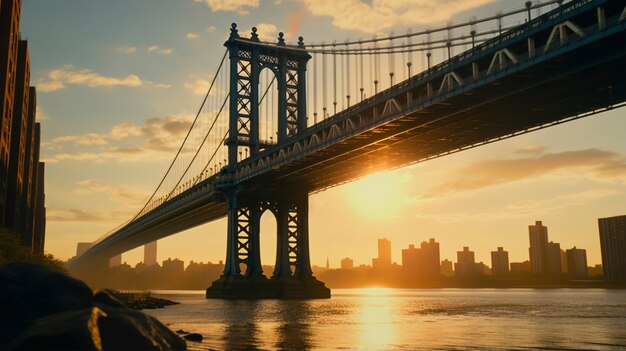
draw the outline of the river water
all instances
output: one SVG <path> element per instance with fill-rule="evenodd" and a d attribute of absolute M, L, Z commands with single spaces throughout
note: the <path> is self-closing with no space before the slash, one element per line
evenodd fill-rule
<path fill-rule="evenodd" d="M 155 291 L 152 295 L 177 301 L 181 304 L 147 312 L 176 330 L 180 329 L 202 334 L 205 339 L 200 343 L 187 342 L 191 350 L 314 350 L 459 350 L 463 349 L 484 350 L 521 350 L 538 349 L 561 350 L 626 350 L 626 290 L 582 289 L 373 289 L 334 289 L 332 298 L 324 300 L 292 301 L 269 300 L 261 301 L 239 301 L 205 300 L 203 291 Z"/>

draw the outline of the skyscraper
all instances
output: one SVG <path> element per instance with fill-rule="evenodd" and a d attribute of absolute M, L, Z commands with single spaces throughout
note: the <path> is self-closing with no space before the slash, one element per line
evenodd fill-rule
<path fill-rule="evenodd" d="M 463 247 L 463 251 L 457 251 L 457 262 L 455 265 L 455 275 L 459 277 L 469 277 L 478 275 L 482 273 L 482 266 L 480 267 L 476 264 L 474 252 L 469 250 L 469 247 Z"/>
<path fill-rule="evenodd" d="M 420 249 L 415 247 L 412 243 L 407 249 L 402 249 L 402 265 L 403 269 L 411 275 L 416 274 L 419 267 L 419 263 Z"/>
<path fill-rule="evenodd" d="M 372 266 L 375 268 L 385 268 L 391 266 L 391 243 L 388 239 L 384 238 L 382 239 L 378 239 L 378 257 L 372 260 Z"/>
<path fill-rule="evenodd" d="M 85 253 L 93 244 L 94 243 L 88 242 L 79 242 L 78 244 L 77 242 L 76 257 L 77 257 Z"/>
<path fill-rule="evenodd" d="M 529 240 L 530 244 L 529 253 L 532 272 L 534 274 L 545 274 L 547 271 L 547 250 L 548 238 L 547 227 L 542 225 L 542 221 L 536 221 L 535 225 L 529 225 Z"/>
<path fill-rule="evenodd" d="M 32 235 L 24 235 L 29 233 L 22 233 L 22 223 L 24 220 L 26 208 L 22 202 L 23 198 L 23 193 L 28 191 L 25 187 L 25 177 L 24 173 L 25 167 L 28 124 L 30 72 L 30 62 L 27 42 L 21 39 L 18 43 L 18 53 L 17 68 L 15 74 L 15 80 L 11 138 L 9 165 L 7 177 L 7 185 L 5 219 L 5 227 L 11 228 L 16 232 L 21 234 L 23 243 L 27 246 L 32 247 Z"/>
<path fill-rule="evenodd" d="M 562 268 L 560 243 L 549 242 L 546 247 L 546 268 L 545 273 L 554 276 L 561 275 L 563 271 Z"/>
<path fill-rule="evenodd" d="M 18 51 L 19 31 L 19 24 L 21 5 L 21 0 L 2 0 L 0 8 L 0 118 L 0 226 L 5 227 L 5 220 L 4 215 L 7 205 L 6 201 L 8 173 L 11 149 L 11 137 L 13 114 Z"/>
<path fill-rule="evenodd" d="M 22 192 L 23 197 L 21 201 L 24 207 L 24 217 L 21 230 L 24 236 L 29 236 L 32 242 L 34 222 L 34 202 L 33 197 L 36 190 L 36 176 L 38 160 L 34 158 L 36 154 L 38 158 L 39 145 L 39 140 L 36 140 L 35 124 L 36 116 L 36 89 L 33 87 L 29 87 L 29 98 L 28 115 L 26 135 L 26 146 L 24 168 L 24 177 L 25 191 Z M 34 151 L 37 147 L 37 152 Z"/>
<path fill-rule="evenodd" d="M 37 171 L 37 188 L 34 206 L 35 206 L 34 217 L 33 245 L 32 249 L 35 254 L 43 254 L 45 238 L 46 222 L 45 192 L 44 180 L 45 178 L 45 164 L 42 162 L 38 162 Z"/>
<path fill-rule="evenodd" d="M 492 275 L 496 276 L 497 275 L 505 275 L 509 273 L 509 258 L 508 251 L 504 251 L 502 247 L 498 247 L 496 251 L 492 251 L 491 254 L 492 271 Z"/>
<path fill-rule="evenodd" d="M 114 267 L 118 266 L 122 264 L 122 254 L 120 254 L 109 259 L 109 267 Z"/>
<path fill-rule="evenodd" d="M 154 242 L 149 243 L 144 246 L 144 261 L 143 261 L 146 266 L 149 266 L 157 264 L 157 241 L 152 241 Z"/>
<path fill-rule="evenodd" d="M 603 274 L 606 281 L 617 282 L 626 282 L 626 215 L 598 219 L 600 238 L 602 257 Z"/>
<path fill-rule="evenodd" d="M 2 0 L 0 4 L 0 227 L 8 228 L 16 233 L 24 245 L 30 248 L 32 253 L 42 254 L 45 240 L 45 226 L 44 165 L 39 160 L 39 149 L 40 133 L 39 124 L 35 125 L 36 97 L 35 88 L 30 87 L 30 63 L 28 43 L 24 40 L 20 40 L 19 27 L 21 0 Z"/>
<path fill-rule="evenodd" d="M 353 269 L 354 265 L 353 260 L 350 258 L 347 257 L 341 260 L 341 269 Z"/>
<path fill-rule="evenodd" d="M 450 277 L 454 276 L 453 262 L 446 259 L 446 260 L 441 261 L 440 270 L 440 274 L 445 277 Z"/>
<path fill-rule="evenodd" d="M 428 278 L 434 278 L 440 276 L 440 256 L 439 243 L 435 241 L 432 237 L 428 242 L 424 241 L 421 243 L 420 248 L 415 248 L 415 245 L 409 245 L 409 248 L 402 250 L 402 265 L 404 270 L 410 275 Z"/>
<path fill-rule="evenodd" d="M 428 278 L 434 278 L 440 276 L 440 247 L 438 242 L 436 242 L 434 238 L 430 238 L 428 242 L 424 241 L 420 244 L 421 255 L 419 264 L 420 266 L 420 270 L 422 275 Z"/>
<path fill-rule="evenodd" d="M 586 250 L 574 247 L 571 249 L 567 249 L 566 251 L 568 270 L 568 274 L 573 277 L 579 278 L 583 278 L 588 276 L 587 265 Z"/>

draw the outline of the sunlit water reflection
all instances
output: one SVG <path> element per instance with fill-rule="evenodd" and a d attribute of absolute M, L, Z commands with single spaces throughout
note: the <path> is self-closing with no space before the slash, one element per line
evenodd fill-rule
<path fill-rule="evenodd" d="M 192 350 L 272 350 L 277 349 L 300 350 L 314 349 L 371 350 L 455 350 L 459 349 L 508 350 L 546 349 L 557 350 L 607 350 L 626 349 L 626 290 L 579 289 L 534 290 L 530 289 L 450 289 L 428 290 L 376 289 L 335 289 L 330 300 L 287 301 L 272 300 L 260 301 L 228 301 L 204 299 L 204 292 L 156 292 L 158 296 L 181 302 L 181 304 L 162 309 L 146 311 L 170 326 L 174 330 L 181 329 L 202 334 L 205 338 L 202 343 L 189 343 Z"/>

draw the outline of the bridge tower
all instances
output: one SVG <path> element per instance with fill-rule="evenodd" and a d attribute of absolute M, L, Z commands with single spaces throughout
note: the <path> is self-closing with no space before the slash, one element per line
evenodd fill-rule
<path fill-rule="evenodd" d="M 257 184 L 239 184 L 233 179 L 243 150 L 252 157 L 273 145 L 259 138 L 260 123 L 259 112 L 259 81 L 261 69 L 270 69 L 276 78 L 278 97 L 276 118 L 278 127 L 277 140 L 278 144 L 306 129 L 306 65 L 311 56 L 306 52 L 302 36 L 299 40 L 297 48 L 287 46 L 281 32 L 275 45 L 261 42 L 254 27 L 250 38 L 243 38 L 239 36 L 236 24 L 232 24 L 229 38 L 224 45 L 229 49 L 230 69 L 230 109 L 228 137 L 225 142 L 228 148 L 228 163 L 222 172 L 227 181 L 221 182 L 219 188 L 226 200 L 228 207 L 227 253 L 224 274 L 207 289 L 206 298 L 330 298 L 330 290 L 313 277 L 310 265 L 308 237 L 308 189 L 296 184 L 275 184 L 271 179 Z M 270 280 L 263 274 L 260 255 L 260 218 L 265 211 L 271 211 L 277 220 L 277 242 L 275 268 Z"/>

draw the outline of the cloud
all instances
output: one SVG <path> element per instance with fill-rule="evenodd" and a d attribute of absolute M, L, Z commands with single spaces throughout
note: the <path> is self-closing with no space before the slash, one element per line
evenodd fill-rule
<path fill-rule="evenodd" d="M 168 84 L 156 83 L 148 81 L 147 82 L 148 84 L 153 87 L 161 89 L 167 89 L 171 87 L 172 86 Z"/>
<path fill-rule="evenodd" d="M 271 41 L 269 42 L 277 41 L 278 33 L 278 28 L 274 24 L 266 23 L 260 23 L 256 25 L 257 31 L 258 36 L 261 41 Z M 252 27 L 251 27 L 243 31 L 239 31 L 239 35 L 243 37 L 249 37 L 252 31 Z"/>
<path fill-rule="evenodd" d="M 52 163 L 56 163 L 69 160 L 74 161 L 96 161 L 100 158 L 97 153 L 87 152 L 79 152 L 71 153 L 65 152 L 61 152 L 50 156 L 44 155 L 41 162 Z"/>
<path fill-rule="evenodd" d="M 127 47 L 121 47 L 117 48 L 118 51 L 125 54 L 130 54 L 135 53 L 138 49 L 138 48 L 134 46 L 131 46 Z"/>
<path fill-rule="evenodd" d="M 185 82 L 184 87 L 190 90 L 194 95 L 198 95 L 205 96 L 210 86 L 210 81 L 203 79 L 195 79 L 186 83 Z"/>
<path fill-rule="evenodd" d="M 530 145 L 532 146 L 527 146 L 518 149 L 514 151 L 519 154 L 542 154 L 546 149 L 547 148 L 542 146 Z"/>
<path fill-rule="evenodd" d="M 40 92 L 51 92 L 59 90 L 65 88 L 65 85 L 60 81 L 49 81 L 45 82 L 45 81 L 37 84 L 37 90 Z"/>
<path fill-rule="evenodd" d="M 155 53 L 161 55 L 170 55 L 173 53 L 173 49 L 169 48 L 162 48 L 161 46 L 157 45 L 153 45 L 148 48 L 147 51 L 151 53 Z"/>
<path fill-rule="evenodd" d="M 194 40 L 199 38 L 199 35 L 195 33 L 189 32 L 186 34 L 186 38 L 189 40 Z"/>
<path fill-rule="evenodd" d="M 358 31 L 368 33 L 376 33 L 400 25 L 433 24 L 439 24 L 448 21 L 450 17 L 465 10 L 489 3 L 495 0 L 443 0 L 439 1 L 425 0 L 372 0 L 371 3 L 361 0 L 301 0 L 312 15 L 330 17 L 334 26 L 340 29 Z"/>
<path fill-rule="evenodd" d="M 38 91 L 45 92 L 50 92 L 59 90 L 64 88 L 68 85 L 78 85 L 92 87 L 113 87 L 117 86 L 132 87 L 138 87 L 143 85 L 142 80 L 136 75 L 131 75 L 121 78 L 106 76 L 96 73 L 89 69 L 77 70 L 71 65 L 66 65 L 61 68 L 52 70 L 47 74 L 47 80 L 41 81 L 37 84 Z"/>
<path fill-rule="evenodd" d="M 128 137 L 141 135 L 141 128 L 135 125 L 128 123 L 122 123 L 124 124 L 117 125 L 113 127 L 110 133 L 102 134 L 94 133 L 90 133 L 79 135 L 68 135 L 55 138 L 50 142 L 55 143 L 71 142 L 77 145 L 107 145 L 111 140 L 115 141 L 127 138 Z"/>
<path fill-rule="evenodd" d="M 575 207 L 599 201 L 622 193 L 620 190 L 612 188 L 599 188 L 538 200 L 530 200 L 517 202 L 500 206 L 494 206 L 494 210 L 478 211 L 466 211 L 448 212 L 442 213 L 441 211 L 433 212 L 429 212 L 424 209 L 417 211 L 415 218 L 434 220 L 439 222 L 454 223 L 464 223 L 470 221 L 491 222 L 496 218 L 500 219 L 509 218 L 514 218 L 534 216 L 538 214 L 545 215 L 550 212 L 562 213 L 567 208 Z"/>
<path fill-rule="evenodd" d="M 45 154 L 43 158 L 46 162 L 55 163 L 66 161 L 81 161 L 104 162 L 111 160 L 123 162 L 143 160 L 150 161 L 156 159 L 169 158 L 180 146 L 181 141 L 191 125 L 194 116 L 190 114 L 182 114 L 178 115 L 171 115 L 160 118 L 151 118 L 144 121 L 143 125 L 125 123 L 113 126 L 109 133 L 88 133 L 76 135 L 69 135 L 57 137 L 44 144 Z M 65 151 L 68 144 L 74 151 Z"/>
<path fill-rule="evenodd" d="M 104 195 L 109 198 L 125 204 L 131 203 L 142 204 L 147 198 L 147 194 L 136 190 L 127 186 L 119 186 L 106 184 L 93 179 L 89 179 L 78 182 L 76 190 L 77 194 L 88 195 L 97 194 Z"/>
<path fill-rule="evenodd" d="M 92 223 L 103 222 L 122 221 L 127 219 L 134 214 L 133 211 L 124 211 L 120 210 L 114 211 L 87 211 L 80 209 L 73 208 L 65 209 L 60 209 L 52 207 L 47 208 L 46 218 L 48 222 L 87 222 Z"/>
<path fill-rule="evenodd" d="M 47 210 L 46 217 L 47 221 L 54 222 L 101 222 L 109 220 L 100 213 L 90 212 L 78 209 L 71 208 L 69 209 L 56 209 L 50 206 Z"/>
<path fill-rule="evenodd" d="M 44 111 L 42 107 L 38 105 L 37 107 L 36 105 L 36 120 L 39 122 L 44 121 L 48 121 L 50 118 L 48 114 Z"/>
<path fill-rule="evenodd" d="M 567 171 L 574 175 L 585 174 L 585 176 L 591 175 L 603 179 L 626 179 L 626 157 L 615 152 L 596 149 L 583 149 L 585 150 L 568 151 L 557 153 L 535 154 L 530 156 L 511 159 L 494 159 L 478 162 L 461 168 L 452 172 L 453 176 L 449 177 L 433 188 L 426 197 L 436 197 L 444 194 L 475 190 L 497 185 L 521 181 L 532 178 L 540 177 L 561 171 Z"/>
<path fill-rule="evenodd" d="M 206 32 L 211 33 L 215 32 L 216 31 L 216 27 L 214 26 L 210 26 L 206 28 Z"/>
<path fill-rule="evenodd" d="M 259 5 L 259 0 L 193 0 L 196 2 L 202 2 L 206 3 L 213 12 L 223 11 L 230 12 L 237 12 L 242 15 L 249 14 L 249 8 L 257 8 Z"/>

